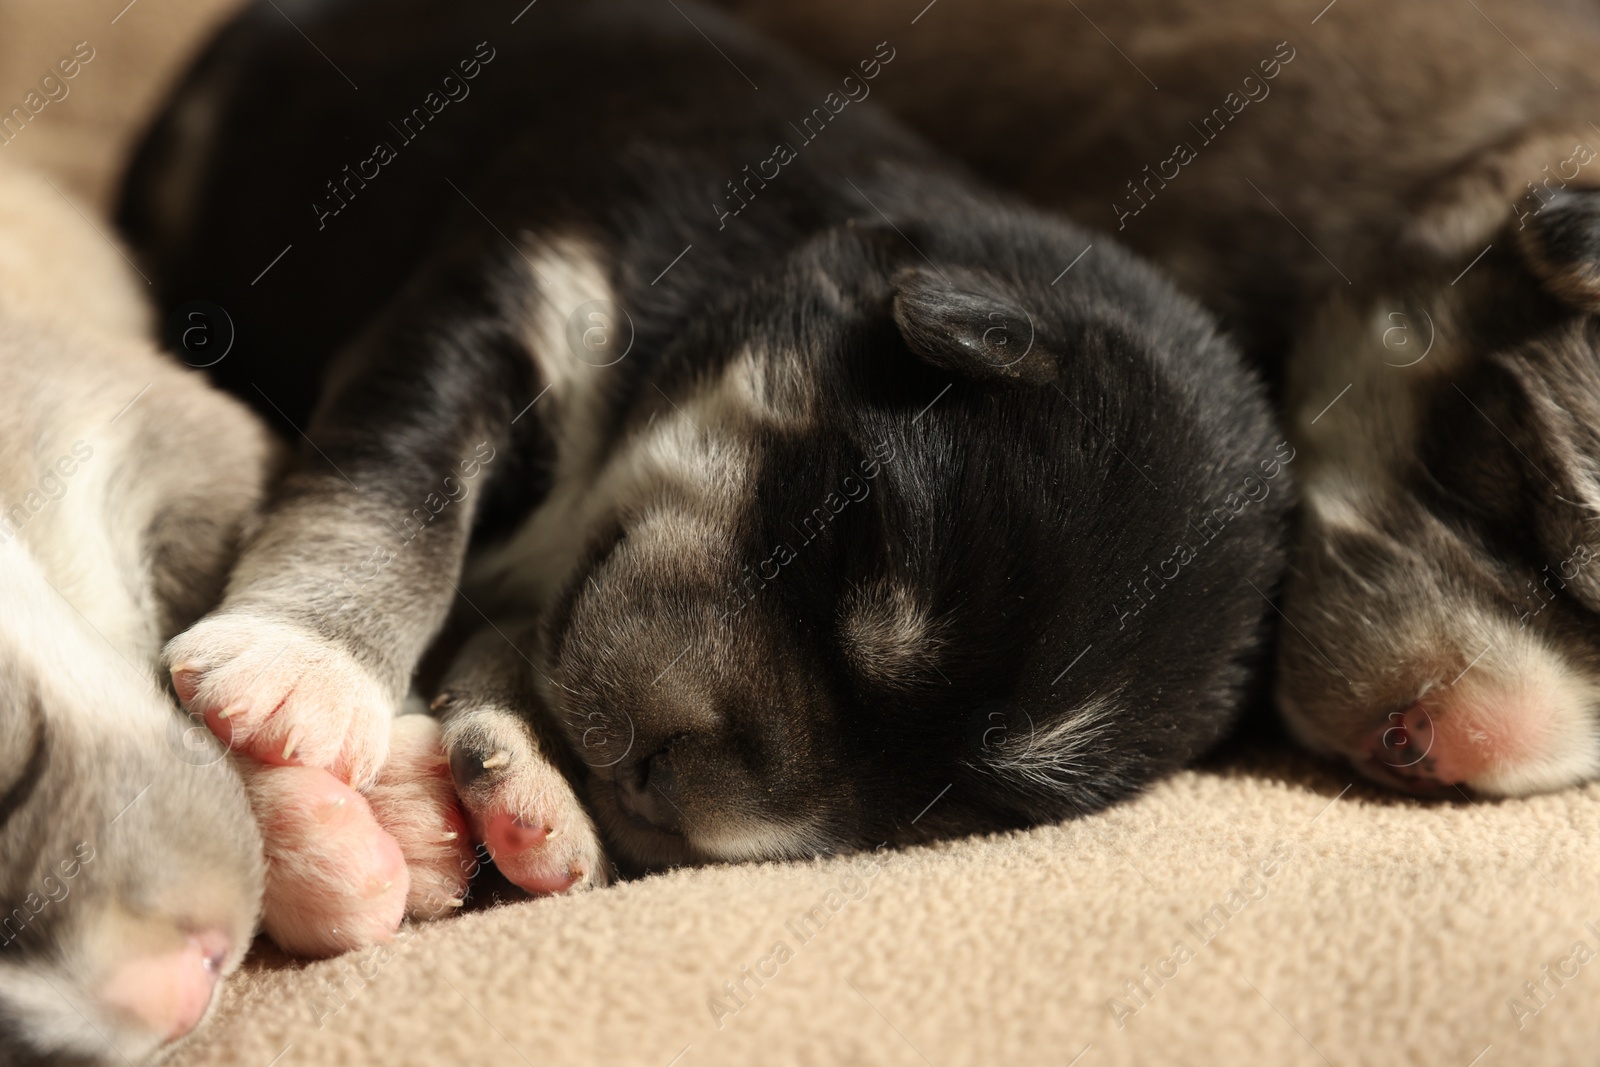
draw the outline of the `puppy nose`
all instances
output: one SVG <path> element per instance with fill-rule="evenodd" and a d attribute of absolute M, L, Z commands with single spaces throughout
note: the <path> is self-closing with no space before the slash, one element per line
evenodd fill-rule
<path fill-rule="evenodd" d="M 1417 701 L 1401 711 L 1393 712 L 1367 736 L 1365 747 L 1370 758 L 1381 767 L 1419 784 L 1451 786 L 1470 782 L 1498 768 L 1502 769 L 1526 760 L 1532 754 L 1543 731 L 1543 717 L 1525 694 L 1520 696 L 1507 693 L 1458 693 L 1447 690 Z"/>
<path fill-rule="evenodd" d="M 1433 758 L 1433 747 L 1436 740 L 1432 717 L 1419 701 L 1402 710 L 1393 712 L 1367 736 L 1364 747 L 1368 756 L 1393 771 L 1410 776 L 1433 777 L 1436 764 Z"/>
<path fill-rule="evenodd" d="M 115 969 L 101 991 L 101 999 L 114 1010 L 132 1017 L 168 1042 L 189 1033 L 206 1014 L 232 946 L 229 937 L 219 931 L 209 930 L 188 936 L 183 946 L 167 953 L 130 959 Z"/>
<path fill-rule="evenodd" d="M 681 814 L 672 798 L 677 779 L 670 757 L 665 749 L 649 757 L 619 768 L 615 781 L 618 802 L 626 813 L 654 829 L 673 834 L 681 833 Z"/>

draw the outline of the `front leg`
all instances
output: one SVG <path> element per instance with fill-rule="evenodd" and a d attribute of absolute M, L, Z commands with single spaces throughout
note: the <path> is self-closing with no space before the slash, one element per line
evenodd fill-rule
<path fill-rule="evenodd" d="M 510 311 L 495 304 L 484 271 L 457 268 L 420 279 L 397 297 L 392 311 L 342 356 L 306 433 L 299 464 L 287 477 L 259 532 L 243 553 L 219 609 L 170 643 L 165 653 L 181 700 L 236 749 L 263 761 L 325 768 L 358 789 L 374 781 L 387 753 L 389 728 L 424 648 L 440 627 L 455 592 L 475 515 L 494 475 L 511 461 L 513 416 L 533 395 L 533 368 Z"/>
<path fill-rule="evenodd" d="M 451 667 L 434 706 L 444 723 L 443 739 L 455 785 L 476 839 L 484 844 L 497 868 L 511 881 L 531 893 L 548 894 L 606 884 L 611 878 L 595 827 L 568 779 L 557 766 L 568 754 L 556 723 L 539 716 L 543 705 L 536 665 L 537 624 L 531 622 L 486 627 L 465 646 Z M 578 766 L 569 766 L 569 773 L 582 773 Z"/>

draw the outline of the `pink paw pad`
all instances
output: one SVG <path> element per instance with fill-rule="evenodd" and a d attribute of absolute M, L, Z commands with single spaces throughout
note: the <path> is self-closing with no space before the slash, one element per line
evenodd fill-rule
<path fill-rule="evenodd" d="M 507 811 L 498 811 L 476 819 L 479 837 L 485 844 L 496 867 L 511 881 L 528 892 L 545 895 L 565 892 L 583 880 L 587 873 L 583 859 L 561 845 L 559 831 Z"/>
<path fill-rule="evenodd" d="M 275 942 L 288 951 L 311 956 L 332 955 L 393 937 L 405 912 L 411 879 L 400 846 L 379 824 L 365 798 L 323 770 L 303 767 L 242 767 L 264 840 L 267 869 L 262 925 Z"/>
<path fill-rule="evenodd" d="M 532 825 L 521 817 L 502 811 L 489 819 L 484 832 L 485 843 L 497 854 L 512 855 L 543 845 L 551 834 L 551 828 Z"/>

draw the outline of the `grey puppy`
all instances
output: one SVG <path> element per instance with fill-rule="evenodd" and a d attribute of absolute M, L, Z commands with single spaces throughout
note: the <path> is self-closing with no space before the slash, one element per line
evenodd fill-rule
<path fill-rule="evenodd" d="M 237 966 L 252 936 L 262 897 L 262 846 L 240 779 L 204 726 L 181 718 L 156 669 L 161 644 L 216 599 L 229 560 L 259 501 L 272 450 L 269 435 L 244 409 L 142 341 L 147 315 L 127 266 L 58 193 L 36 176 L 0 167 L 0 992 L 0 1061 L 8 1065 L 138 1063 L 194 1027 L 210 1007 L 217 983 Z"/>
<path fill-rule="evenodd" d="M 914 125 L 985 172 L 1158 258 L 1279 373 L 1291 438 L 1302 454 L 1303 515 L 1297 563 L 1284 593 L 1277 701 L 1292 730 L 1312 748 L 1346 756 L 1375 778 L 1422 793 L 1462 787 L 1503 796 L 1556 788 L 1600 775 L 1600 578 L 1593 527 L 1600 501 L 1600 321 L 1600 131 L 1590 121 L 1600 96 L 1592 59 L 1600 45 L 1600 11 L 1576 2 L 1491 3 L 1262 0 L 1029 0 L 925 6 L 922 0 L 821 0 L 807 5 L 754 0 L 736 5 L 749 20 L 841 67 L 867 41 L 894 39 L 903 58 L 874 91 Z"/>

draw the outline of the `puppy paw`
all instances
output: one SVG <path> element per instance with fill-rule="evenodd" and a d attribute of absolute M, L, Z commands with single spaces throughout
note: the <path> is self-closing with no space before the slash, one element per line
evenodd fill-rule
<path fill-rule="evenodd" d="M 171 641 L 164 652 L 179 697 L 190 711 L 202 715 L 211 731 L 234 749 L 266 763 L 324 768 L 358 789 L 373 781 L 385 759 L 394 704 L 377 679 L 344 649 L 308 629 L 262 615 L 228 612 L 211 615 Z"/>
<path fill-rule="evenodd" d="M 435 919 L 450 914 L 462 904 L 476 862 L 466 822 L 457 801 L 438 723 L 428 715 L 408 714 L 393 720 L 388 760 L 365 796 L 378 823 L 397 843 L 411 876 L 406 915 L 414 919 Z"/>
<path fill-rule="evenodd" d="M 263 928 L 286 951 L 309 956 L 333 955 L 392 938 L 405 912 L 411 883 L 400 845 L 378 823 L 366 799 L 324 770 L 307 767 L 254 765 L 241 759 L 241 769 L 262 834 L 267 865 L 263 903 Z"/>
<path fill-rule="evenodd" d="M 513 713 L 492 706 L 472 709 L 453 708 L 443 732 L 450 771 L 476 839 L 484 843 L 496 867 L 512 882 L 533 894 L 552 894 L 604 884 L 610 879 L 596 831 L 569 782 L 541 752 L 527 724 Z"/>

